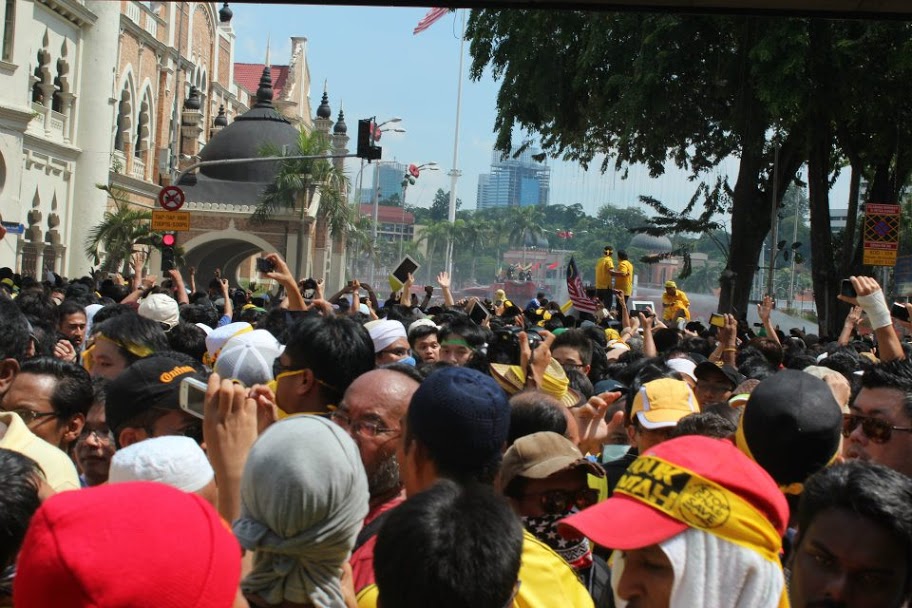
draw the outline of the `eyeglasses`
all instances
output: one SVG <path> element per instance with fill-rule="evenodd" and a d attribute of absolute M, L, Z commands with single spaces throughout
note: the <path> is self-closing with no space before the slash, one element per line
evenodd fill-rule
<path fill-rule="evenodd" d="M 402 358 L 408 355 L 410 349 L 405 347 L 399 347 L 397 348 L 393 348 L 380 351 L 377 355 L 391 355 Z"/>
<path fill-rule="evenodd" d="M 54 412 L 37 412 L 22 408 L 20 409 L 14 409 L 9 411 L 18 415 L 26 425 L 29 425 L 36 421 L 40 420 L 46 417 L 58 417 L 59 415 Z"/>
<path fill-rule="evenodd" d="M 696 384 L 697 389 L 708 393 L 717 395 L 732 391 L 733 389 L 730 385 L 720 384 L 698 380 Z"/>
<path fill-rule="evenodd" d="M 112 430 L 98 430 L 94 429 L 90 430 L 84 428 L 77 439 L 77 442 L 84 443 L 92 436 L 96 442 L 103 444 L 112 445 L 115 439 Z"/>
<path fill-rule="evenodd" d="M 572 369 L 577 370 L 581 370 L 584 368 L 584 364 L 580 363 L 576 363 L 571 361 L 565 362 L 559 362 L 561 367 L 566 371 Z"/>
<path fill-rule="evenodd" d="M 204 440 L 203 431 L 203 427 L 201 423 L 192 424 L 174 433 L 175 435 L 184 436 L 193 439 L 197 444 L 201 445 Z"/>
<path fill-rule="evenodd" d="M 912 432 L 912 427 L 899 427 L 891 425 L 889 422 L 878 418 L 853 414 L 843 414 L 843 426 L 842 433 L 847 439 L 860 423 L 863 434 L 871 441 L 880 444 L 888 442 L 891 439 L 893 431 Z"/>
<path fill-rule="evenodd" d="M 391 429 L 383 427 L 381 422 L 375 421 L 352 421 L 350 417 L 343 413 L 335 411 L 330 414 L 330 419 L 341 427 L 363 437 L 371 438 L 376 437 L 381 434 L 386 434 L 400 432 L 396 429 Z"/>
<path fill-rule="evenodd" d="M 524 495 L 524 497 L 530 497 L 539 496 L 542 509 L 549 514 L 566 514 L 574 505 L 577 509 L 582 510 L 595 504 L 598 500 L 598 491 L 590 488 L 586 488 L 577 491 L 557 490 L 552 490 Z"/>

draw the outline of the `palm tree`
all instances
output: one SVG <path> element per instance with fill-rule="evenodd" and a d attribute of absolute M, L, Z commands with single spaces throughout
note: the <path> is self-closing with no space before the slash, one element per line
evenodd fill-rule
<path fill-rule="evenodd" d="M 379 250 L 372 236 L 372 218 L 365 216 L 355 216 L 346 231 L 347 248 L 351 259 L 351 277 L 360 277 L 364 269 L 361 262 L 365 260 L 376 265 L 379 261 Z M 351 207 L 352 215 L 356 215 L 354 209 Z"/>
<path fill-rule="evenodd" d="M 493 234 L 493 223 L 483 218 L 470 217 L 465 223 L 462 237 L 462 241 L 471 256 L 471 262 L 470 279 L 472 283 L 476 283 L 476 267 L 478 256 L 488 244 Z"/>
<path fill-rule="evenodd" d="M 543 214 L 540 208 L 536 206 L 519 207 L 510 207 L 508 219 L 510 223 L 509 230 L 509 241 L 510 245 L 521 247 L 524 246 L 527 239 L 536 239 L 542 235 L 544 231 L 542 224 L 543 218 Z"/>
<path fill-rule="evenodd" d="M 266 187 L 260 197 L 252 218 L 260 223 L 279 211 L 308 207 L 317 189 L 320 191 L 320 204 L 317 214 L 317 220 L 325 224 L 335 235 L 344 235 L 351 225 L 351 213 L 345 197 L 350 182 L 343 172 L 327 157 L 295 160 L 282 160 L 274 181 Z M 264 145 L 260 151 L 262 156 L 328 156 L 333 150 L 329 138 L 323 133 L 309 131 L 301 128 L 296 144 L 283 150 L 271 144 Z"/>
<path fill-rule="evenodd" d="M 443 220 L 438 222 L 430 221 L 422 231 L 419 241 L 425 242 L 427 250 L 427 263 L 426 267 L 427 271 L 427 282 L 431 283 L 433 270 L 432 263 L 437 252 L 443 251 L 446 246 L 448 236 L 451 232 L 449 221 Z"/>
<path fill-rule="evenodd" d="M 114 208 L 105 212 L 102 222 L 92 228 L 84 245 L 85 254 L 93 260 L 93 265 L 100 265 L 101 270 L 106 272 L 127 271 L 133 254 L 139 244 L 147 257 L 154 235 L 150 226 L 152 211 L 130 207 L 125 192 L 105 184 L 97 184 L 97 188 L 105 191 L 114 202 Z"/>

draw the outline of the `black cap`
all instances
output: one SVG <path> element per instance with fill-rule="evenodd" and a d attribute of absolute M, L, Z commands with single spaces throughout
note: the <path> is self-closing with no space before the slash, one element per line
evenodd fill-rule
<path fill-rule="evenodd" d="M 744 408 L 736 438 L 737 446 L 767 471 L 780 486 L 803 483 L 805 479 L 831 462 L 839 448 L 843 417 L 842 412 L 827 384 L 822 380 L 802 371 L 794 370 L 782 370 L 760 382 L 752 392 Z M 800 494 L 800 487 L 785 487 L 786 494 Z"/>
<path fill-rule="evenodd" d="M 712 362 L 708 361 L 704 361 L 695 367 L 694 374 L 698 380 L 708 376 L 712 376 L 718 378 L 723 378 L 731 384 L 731 390 L 734 390 L 745 378 L 733 367 L 727 364 L 719 366 Z"/>
<path fill-rule="evenodd" d="M 135 362 L 114 379 L 107 387 L 105 409 L 107 426 L 115 432 L 127 421 L 154 408 L 179 410 L 179 389 L 182 379 L 190 377 L 206 383 L 207 377 L 183 360 L 178 360 L 165 355 L 154 355 Z"/>

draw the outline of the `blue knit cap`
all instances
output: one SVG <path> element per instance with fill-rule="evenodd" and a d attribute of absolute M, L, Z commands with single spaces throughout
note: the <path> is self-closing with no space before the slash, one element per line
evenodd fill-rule
<path fill-rule="evenodd" d="M 450 367 L 433 372 L 421 385 L 412 397 L 407 416 L 409 432 L 428 448 L 433 459 L 440 465 L 461 470 L 481 467 L 500 455 L 508 436 L 510 416 L 510 408 L 506 395 L 493 378 L 475 370 L 462 367 Z"/>

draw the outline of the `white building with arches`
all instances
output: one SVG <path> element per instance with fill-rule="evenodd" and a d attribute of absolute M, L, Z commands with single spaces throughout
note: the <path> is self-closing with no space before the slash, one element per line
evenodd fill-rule
<path fill-rule="evenodd" d="M 178 168 L 189 164 L 214 135 L 252 107 L 256 92 L 254 72 L 258 79 L 262 64 L 234 64 L 235 35 L 231 26 L 232 10 L 227 3 L 90 0 L 4 0 L 0 5 L 3 24 L 0 34 L 0 217 L 6 223 L 23 224 L 23 234 L 10 233 L 0 243 L 0 265 L 42 280 L 49 270 L 72 278 L 89 272 L 91 261 L 83 252 L 90 230 L 100 223 L 113 202 L 96 185 L 108 184 L 123 192 L 133 206 L 156 210 L 158 193 Z M 296 127 L 314 128 L 310 102 L 310 77 L 306 54 L 306 38 L 294 36 L 289 64 L 272 68 L 283 77 L 275 92 L 275 108 Z M 199 104 L 193 125 L 188 126 L 185 103 L 192 96 Z M 248 238 L 249 247 L 259 242 Z"/>

